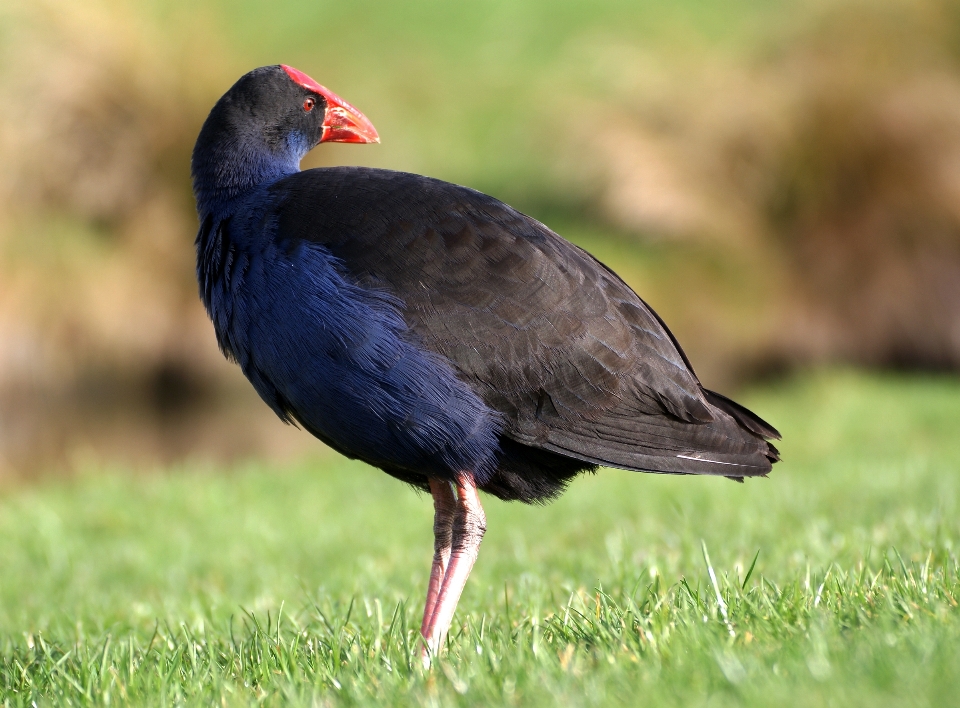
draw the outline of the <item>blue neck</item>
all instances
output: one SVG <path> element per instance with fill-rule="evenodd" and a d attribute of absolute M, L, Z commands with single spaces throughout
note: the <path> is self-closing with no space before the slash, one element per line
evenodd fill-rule
<path fill-rule="evenodd" d="M 254 189 L 269 184 L 299 171 L 299 162 L 309 149 L 302 135 L 294 134 L 287 137 L 285 149 L 273 151 L 259 140 L 243 139 L 248 136 L 234 136 L 230 139 L 219 140 L 202 148 L 195 149 L 192 162 L 193 185 L 200 222 L 209 216 L 220 218 L 231 213 L 237 204 Z"/>

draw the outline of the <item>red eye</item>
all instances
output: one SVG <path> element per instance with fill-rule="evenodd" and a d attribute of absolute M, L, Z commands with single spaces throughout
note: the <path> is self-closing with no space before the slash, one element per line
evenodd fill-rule
<path fill-rule="evenodd" d="M 303 109 L 307 112 L 311 111 L 314 107 L 316 102 L 314 98 L 309 97 L 304 100 Z"/>

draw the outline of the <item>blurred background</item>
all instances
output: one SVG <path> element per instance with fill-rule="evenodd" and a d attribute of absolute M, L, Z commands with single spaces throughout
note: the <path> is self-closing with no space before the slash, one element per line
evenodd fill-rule
<path fill-rule="evenodd" d="M 195 222 L 188 156 L 211 104 L 242 74 L 259 65 L 289 62 L 361 108 L 383 136 L 381 146 L 323 146 L 304 165 L 362 164 L 423 173 L 488 191 L 549 225 L 611 265 L 663 316 L 683 344 L 705 384 L 722 392 L 812 367 L 833 366 L 960 371 L 960 0 L 633 0 L 519 0 L 391 2 L 237 1 L 6 0 L 0 8 L 0 481 L 65 471 L 91 460 L 150 466 L 186 459 L 297 458 L 321 444 L 276 420 L 233 366 L 224 362 L 198 298 L 193 274 Z"/>

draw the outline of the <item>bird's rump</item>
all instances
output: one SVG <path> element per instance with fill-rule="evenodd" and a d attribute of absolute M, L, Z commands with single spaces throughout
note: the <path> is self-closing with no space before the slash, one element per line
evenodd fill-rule
<path fill-rule="evenodd" d="M 388 291 L 403 303 L 403 315 L 415 344 L 443 356 L 488 405 L 504 417 L 503 435 L 517 443 L 589 463 L 655 472 L 740 477 L 767 474 L 778 453 L 764 438 L 778 437 L 775 429 L 728 399 L 703 389 L 678 344 L 657 315 L 611 270 L 546 227 L 493 198 L 470 189 L 411 174 L 364 168 L 329 168 L 298 173 L 276 182 L 278 232 L 288 239 L 309 241 L 325 246 L 360 285 Z"/>

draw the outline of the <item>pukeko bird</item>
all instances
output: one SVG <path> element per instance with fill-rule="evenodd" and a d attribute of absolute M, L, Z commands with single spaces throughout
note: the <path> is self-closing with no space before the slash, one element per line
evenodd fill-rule
<path fill-rule="evenodd" d="M 714 475 L 735 479 L 766 475 L 778 459 L 776 430 L 744 407 L 701 386 L 685 354 L 662 320 L 609 268 L 540 223 L 492 197 L 464 187 L 409 173 L 352 167 L 299 170 L 300 159 L 320 142 L 375 143 L 379 136 L 365 115 L 299 70 L 283 65 L 257 68 L 239 79 L 215 105 L 201 129 L 191 161 L 200 227 L 196 241 L 199 290 L 224 355 L 237 362 L 260 396 L 283 421 L 296 423 L 345 456 L 360 459 L 433 496 L 435 549 L 422 624 L 425 660 L 440 647 L 477 554 L 486 524 L 478 489 L 504 500 L 543 502 L 558 496 L 574 476 L 601 465 L 654 473 Z"/>

